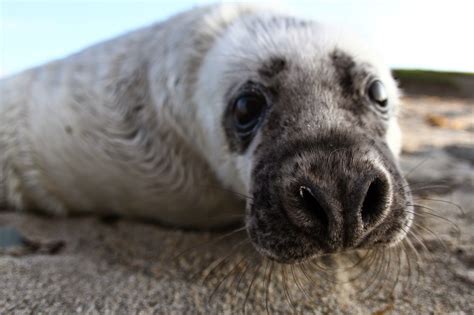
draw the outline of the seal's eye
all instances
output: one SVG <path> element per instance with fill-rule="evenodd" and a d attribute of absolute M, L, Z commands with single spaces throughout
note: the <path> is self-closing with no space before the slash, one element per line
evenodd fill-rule
<path fill-rule="evenodd" d="M 374 80 L 369 86 L 368 91 L 368 95 L 370 99 L 384 109 L 387 105 L 388 97 L 385 88 L 383 84 L 380 80 Z"/>
<path fill-rule="evenodd" d="M 234 104 L 233 109 L 234 122 L 236 130 L 240 137 L 247 137 L 251 135 L 255 131 L 262 119 L 263 114 L 267 104 L 266 98 L 263 95 L 255 93 L 250 93 L 241 95 L 237 98 Z"/>

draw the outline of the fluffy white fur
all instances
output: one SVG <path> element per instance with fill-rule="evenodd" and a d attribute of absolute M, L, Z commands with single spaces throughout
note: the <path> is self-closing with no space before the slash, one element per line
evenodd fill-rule
<path fill-rule="evenodd" d="M 155 218 L 166 223 L 193 226 L 208 226 L 222 224 L 235 219 L 234 213 L 242 213 L 245 204 L 226 188 L 245 194 L 249 191 L 253 151 L 259 140 L 258 135 L 245 155 L 230 154 L 222 128 L 222 114 L 225 108 L 224 93 L 254 74 L 259 63 L 275 52 L 310 63 L 335 47 L 348 51 L 360 62 L 370 62 L 386 85 L 390 96 L 397 99 L 397 89 L 388 71 L 374 56 L 351 39 L 323 26 L 311 34 L 294 31 L 285 33 L 262 29 L 249 33 L 243 26 L 256 14 L 269 19 L 272 14 L 250 7 L 238 5 L 220 5 L 191 10 L 165 21 L 89 48 L 79 53 L 0 81 L 0 202 L 21 209 L 37 209 L 56 214 L 75 212 L 112 212 L 127 215 Z M 389 135 L 391 149 L 398 154 L 400 141 L 397 123 L 393 118 Z"/>

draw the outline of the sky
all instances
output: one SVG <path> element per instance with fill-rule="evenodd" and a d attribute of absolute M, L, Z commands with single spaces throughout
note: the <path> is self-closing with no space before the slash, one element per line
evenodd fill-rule
<path fill-rule="evenodd" d="M 358 34 L 378 51 L 392 68 L 412 68 L 451 71 L 474 72 L 474 0 L 305 0 L 259 1 L 271 7 L 280 7 L 286 12 L 340 26 Z M 155 0 L 27 0 L 0 0 L 0 78 L 37 65 L 68 55 L 93 44 L 164 19 L 176 13 L 199 5 L 217 2 L 205 0 L 198 1 L 188 0 L 161 1 Z"/>

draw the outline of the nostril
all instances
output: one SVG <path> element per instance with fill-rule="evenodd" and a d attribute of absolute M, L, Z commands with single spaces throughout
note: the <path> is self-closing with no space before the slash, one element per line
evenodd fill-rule
<path fill-rule="evenodd" d="M 325 228 L 328 224 L 328 217 L 324 208 L 315 196 L 311 189 L 305 186 L 301 186 L 299 192 L 303 204 L 303 208 L 310 214 Z"/>
<path fill-rule="evenodd" d="M 371 182 L 369 186 L 364 200 L 361 209 L 361 217 L 365 227 L 369 227 L 378 220 L 383 213 L 387 203 L 388 193 L 388 186 L 386 182 L 379 178 L 376 178 Z"/>

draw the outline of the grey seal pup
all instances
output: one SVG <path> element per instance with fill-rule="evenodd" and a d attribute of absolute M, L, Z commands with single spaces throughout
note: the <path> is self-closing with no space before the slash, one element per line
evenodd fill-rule
<path fill-rule="evenodd" d="M 185 12 L 165 21 L 96 45 L 76 54 L 1 80 L 0 129 L 0 203 L 21 210 L 37 210 L 58 215 L 87 212 L 151 218 L 176 226 L 197 227 L 221 226 L 242 215 L 252 244 L 263 255 L 279 262 L 292 263 L 322 254 L 376 246 L 394 246 L 407 235 L 413 218 L 410 191 L 396 161 L 400 151 L 400 130 L 397 123 L 399 92 L 388 68 L 369 49 L 349 35 L 319 23 L 245 5 L 214 5 Z"/>

